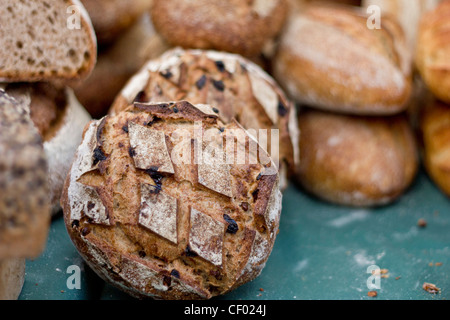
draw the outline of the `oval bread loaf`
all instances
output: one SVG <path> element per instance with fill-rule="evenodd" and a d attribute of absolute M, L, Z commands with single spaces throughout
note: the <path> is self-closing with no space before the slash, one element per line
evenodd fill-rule
<path fill-rule="evenodd" d="M 299 123 L 302 134 L 300 140 L 301 155 L 298 169 L 297 180 L 302 187 L 314 195 L 329 202 L 342 205 L 363 207 L 384 205 L 393 202 L 411 185 L 418 169 L 418 159 L 415 140 L 413 133 L 406 118 L 402 115 L 391 117 L 360 117 L 336 114 L 310 109 L 306 109 L 300 112 Z"/>
<path fill-rule="evenodd" d="M 281 193 L 278 186 L 279 176 L 270 157 L 263 161 L 256 142 L 235 122 L 225 125 L 208 105 L 195 105 L 182 101 L 174 103 L 146 104 L 136 103 L 120 113 L 90 123 L 86 128 L 83 141 L 78 150 L 61 199 L 67 229 L 73 242 L 86 261 L 102 278 L 133 296 L 141 298 L 151 297 L 162 299 L 207 299 L 225 293 L 258 276 L 270 254 L 278 231 L 281 208 Z M 239 162 L 238 150 L 248 153 L 248 160 Z"/>
<path fill-rule="evenodd" d="M 206 50 L 184 50 L 179 47 L 168 51 L 157 59 L 150 60 L 126 85 L 116 99 L 111 108 L 110 114 L 114 114 L 128 107 L 134 101 L 151 101 L 155 102 L 185 100 L 195 104 L 208 104 L 213 105 L 222 121 L 229 122 L 234 118 L 246 129 L 263 140 L 262 133 L 267 135 L 267 141 L 263 147 L 271 154 L 274 161 L 280 166 L 281 184 L 282 189 L 286 188 L 288 176 L 295 170 L 295 162 L 298 157 L 298 128 L 295 107 L 272 78 L 258 66 L 247 59 L 235 54 Z"/>
<path fill-rule="evenodd" d="M 341 113 L 360 115 L 392 115 L 406 110 L 411 93 L 411 59 L 402 30 L 396 22 L 383 16 L 381 29 L 370 30 L 367 26 L 367 17 L 363 11 L 347 6 L 316 4 L 308 4 L 291 16 L 281 37 L 273 68 L 275 78 L 296 102 L 310 106 Z"/>

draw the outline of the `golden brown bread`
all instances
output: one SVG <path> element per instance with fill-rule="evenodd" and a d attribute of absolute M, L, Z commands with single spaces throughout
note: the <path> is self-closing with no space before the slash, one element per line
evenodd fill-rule
<path fill-rule="evenodd" d="M 153 0 L 130 0 L 126 1 L 120 0 L 81 0 L 91 18 L 95 31 L 99 45 L 107 45 L 111 43 L 123 32 L 128 28 L 145 12 L 150 8 Z"/>
<path fill-rule="evenodd" d="M 402 115 L 391 117 L 360 117 L 330 113 L 311 109 L 303 109 L 299 115 L 299 124 L 301 132 L 300 141 L 301 156 L 297 174 L 297 182 L 310 192 L 320 198 L 333 203 L 350 206 L 371 206 L 384 205 L 390 203 L 399 197 L 411 184 L 418 168 L 418 160 L 414 136 L 406 118 Z"/>
<path fill-rule="evenodd" d="M 430 177 L 436 184 L 446 195 L 450 196 L 450 106 L 440 101 L 435 100 L 430 102 L 422 109 L 421 116 L 420 129 L 422 141 L 422 153 L 424 165 Z"/>
<path fill-rule="evenodd" d="M 279 175 L 270 159 L 263 160 L 263 149 L 256 157 L 257 143 L 235 122 L 225 125 L 209 105 L 194 106 L 186 101 L 175 103 L 146 104 L 136 103 L 124 111 L 90 123 L 86 128 L 83 141 L 78 150 L 61 199 L 67 230 L 77 249 L 94 271 L 107 281 L 134 296 L 142 298 L 150 297 L 166 299 L 207 299 L 227 292 L 259 275 L 272 249 L 278 229 L 281 209 L 281 193 L 278 186 Z M 239 161 L 238 150 L 245 151 L 249 156 L 245 163 Z"/>
<path fill-rule="evenodd" d="M 218 0 L 199 0 L 195 1 L 175 0 L 167 0 L 163 1 L 154 1 L 151 11 L 156 30 L 172 45 L 187 48 L 211 49 L 236 53 L 249 57 L 260 54 L 263 49 L 264 45 L 279 33 L 283 25 L 288 9 L 287 0 L 258 0 L 252 1 L 230 0 L 226 1 Z"/>
<path fill-rule="evenodd" d="M 419 27 L 417 48 L 416 57 L 416 65 L 423 79 L 432 93 L 444 102 L 450 103 L 450 63 L 449 59 L 450 53 L 450 39 L 449 35 L 450 25 L 450 0 L 445 0 L 440 3 L 437 8 L 426 13 L 422 18 Z"/>
<path fill-rule="evenodd" d="M 168 44 L 156 33 L 148 14 L 143 14 L 137 21 L 119 36 L 115 40 L 110 46 L 102 50 L 99 54 L 97 63 L 90 77 L 74 88 L 76 96 L 82 105 L 88 110 L 92 117 L 97 119 L 106 115 L 112 103 L 117 95 L 132 75 L 138 71 L 148 59 L 156 58 L 169 48 Z"/>
<path fill-rule="evenodd" d="M 291 16 L 281 37 L 278 52 L 274 59 L 274 76 L 291 97 L 298 102 L 313 107 L 339 112 L 363 115 L 392 115 L 405 110 L 411 94 L 411 60 L 401 28 L 395 21 L 385 16 L 382 20 L 382 30 L 370 30 L 367 26 L 367 14 L 359 9 L 340 5 L 308 4 Z"/>
<path fill-rule="evenodd" d="M 282 189 L 286 188 L 288 176 L 295 170 L 295 163 L 298 153 L 298 130 L 295 107 L 287 98 L 282 90 L 270 76 L 255 64 L 239 55 L 209 50 L 184 50 L 180 48 L 173 48 L 157 59 L 151 60 L 132 78 L 122 90 L 110 110 L 111 114 L 121 111 L 130 105 L 136 98 L 140 101 L 151 101 L 155 102 L 185 100 L 195 104 L 207 104 L 214 105 L 223 121 L 230 122 L 234 117 L 246 130 L 254 130 L 253 134 L 257 135 L 260 130 L 267 130 L 267 151 L 273 155 L 274 160 L 281 168 Z M 270 138 L 274 132 L 274 141 Z"/>
<path fill-rule="evenodd" d="M 60 212 L 61 208 L 59 202 L 65 178 L 76 150 L 81 140 L 83 128 L 91 119 L 87 112 L 76 99 L 72 90 L 66 87 L 60 88 L 54 86 L 48 83 L 20 83 L 6 85 L 5 89 L 8 94 L 23 101 L 24 106 L 30 114 L 31 120 L 37 129 L 42 141 L 48 164 L 48 170 L 49 192 L 52 209 L 52 214 L 56 214 Z"/>

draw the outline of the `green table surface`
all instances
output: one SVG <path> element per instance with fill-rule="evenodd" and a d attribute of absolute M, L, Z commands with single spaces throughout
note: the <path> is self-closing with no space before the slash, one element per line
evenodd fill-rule
<path fill-rule="evenodd" d="M 264 269 L 258 278 L 228 294 L 214 299 L 251 300 L 444 300 L 450 299 L 450 199 L 441 193 L 422 171 L 412 187 L 395 203 L 381 208 L 367 209 L 340 207 L 321 201 L 303 192 L 293 185 L 284 193 L 280 230 L 271 255 Z M 45 251 L 38 259 L 27 261 L 25 282 L 19 300 L 119 300 L 132 298 L 103 281 L 85 264 L 68 237 L 62 217 L 53 219 Z M 381 280 L 377 298 L 368 297 L 367 279 L 372 275 L 366 271 L 372 264 L 389 271 Z M 67 271 L 72 264 L 81 269 L 81 289 L 69 289 L 66 282 L 71 275 Z M 439 294 L 431 294 L 422 289 L 423 282 L 433 283 L 442 290 Z M 417 223 L 421 218 L 426 220 L 428 226 L 420 228 Z"/>

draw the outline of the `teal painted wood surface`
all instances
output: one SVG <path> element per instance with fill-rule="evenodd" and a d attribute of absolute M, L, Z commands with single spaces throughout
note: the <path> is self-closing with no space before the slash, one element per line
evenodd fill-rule
<path fill-rule="evenodd" d="M 394 204 L 376 209 L 365 209 L 338 207 L 321 201 L 304 193 L 293 185 L 284 194 L 280 229 L 273 251 L 265 268 L 257 279 L 224 296 L 214 299 L 253 300 L 365 300 L 369 299 L 388 300 L 445 300 L 450 298 L 450 200 L 440 192 L 425 174 L 421 173 L 410 190 Z M 86 266 L 69 239 L 62 218 L 58 217 L 53 221 L 46 250 L 37 260 L 27 262 L 25 285 L 19 299 L 24 300 L 44 299 L 49 300 L 78 299 L 94 299 L 111 300 L 131 298 L 117 289 L 103 282 Z M 388 270 L 387 277 L 381 279 L 377 298 L 368 297 L 367 281 L 370 275 L 366 270 L 372 264 Z M 71 274 L 66 271 L 73 264 L 81 269 L 81 289 L 68 289 L 67 282 Z M 431 294 L 422 289 L 423 282 L 433 283 L 442 290 L 439 294 Z M 428 225 L 421 229 L 417 224 L 419 219 L 425 219 Z"/>

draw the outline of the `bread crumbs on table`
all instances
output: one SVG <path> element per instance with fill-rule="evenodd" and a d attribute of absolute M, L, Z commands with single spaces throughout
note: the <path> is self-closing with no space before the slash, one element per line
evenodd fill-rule
<path fill-rule="evenodd" d="M 401 276 L 398 276 L 394 279 L 397 280 L 401 279 Z"/>
<path fill-rule="evenodd" d="M 442 262 L 439 262 L 435 263 L 435 266 L 441 266 L 444 264 Z"/>
<path fill-rule="evenodd" d="M 377 297 L 377 292 L 375 291 L 369 291 L 368 294 L 369 297 Z"/>
<path fill-rule="evenodd" d="M 436 285 L 429 283 L 427 283 L 425 282 L 422 287 L 423 289 L 429 293 L 433 294 L 437 294 L 440 293 L 441 290 Z"/>
<path fill-rule="evenodd" d="M 259 291 L 264 292 L 264 289 L 262 288 L 260 288 Z"/>

